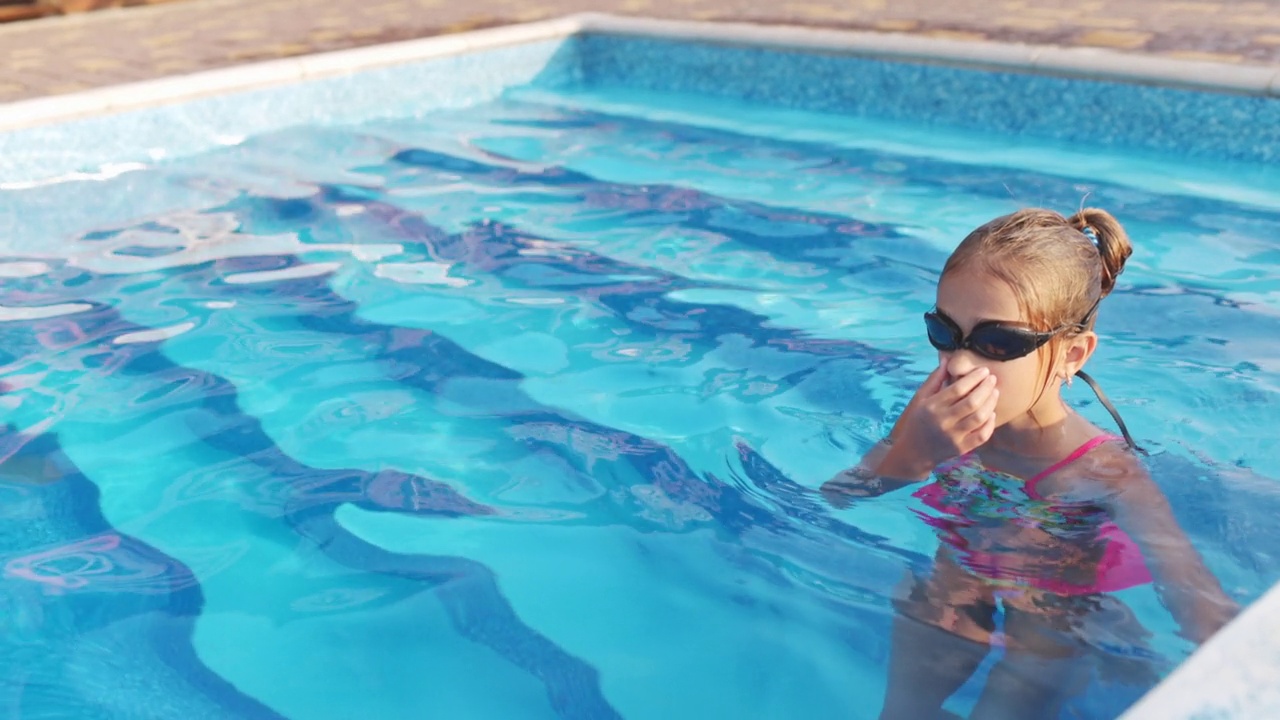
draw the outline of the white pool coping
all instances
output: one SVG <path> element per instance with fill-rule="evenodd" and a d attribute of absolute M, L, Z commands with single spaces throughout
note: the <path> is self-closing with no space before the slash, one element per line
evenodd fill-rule
<path fill-rule="evenodd" d="M 505 46 L 569 37 L 581 31 L 584 25 L 577 17 L 503 27 L 254 63 L 58 95 L 0 104 L 0 132 L 181 102 L 206 96 L 228 94 L 354 73 L 371 69 L 493 49 Z"/>
<path fill-rule="evenodd" d="M 949 40 L 904 34 L 862 32 L 735 23 L 707 23 L 582 14 L 553 20 L 257 63 L 0 105 L 0 132 L 21 129 L 189 100 L 359 72 L 364 70 L 589 33 L 605 33 L 957 66 L 1280 98 L 1280 67 L 1220 64 L 1131 54 L 1102 49 Z M 1277 584 L 1124 715 L 1124 720 L 1173 720 L 1181 718 L 1280 718 L 1280 588 Z"/>
<path fill-rule="evenodd" d="M 1205 720 L 1223 718 L 1267 720 L 1280 717 L 1280 583 L 1251 605 L 1234 621 L 1186 660 L 1155 689 L 1144 697 L 1122 716 L 1122 720 L 1190 719 Z"/>

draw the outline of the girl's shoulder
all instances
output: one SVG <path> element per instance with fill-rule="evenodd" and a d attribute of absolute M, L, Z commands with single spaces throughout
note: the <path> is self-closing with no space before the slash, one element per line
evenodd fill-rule
<path fill-rule="evenodd" d="M 1100 499 L 1114 496 L 1131 484 L 1148 480 L 1150 476 L 1140 458 L 1128 447 L 1123 438 L 1106 433 L 1101 433 L 1082 445 L 1065 459 L 1042 474 L 1036 489 L 1041 495 L 1073 500 Z"/>

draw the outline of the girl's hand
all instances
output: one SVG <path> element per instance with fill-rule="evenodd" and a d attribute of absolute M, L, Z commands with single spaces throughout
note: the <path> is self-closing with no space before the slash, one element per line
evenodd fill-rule
<path fill-rule="evenodd" d="M 895 425 L 890 437 L 892 444 L 876 471 L 879 475 L 907 479 L 921 479 L 928 476 L 942 462 L 974 450 L 990 439 L 995 427 L 995 411 L 999 393 L 995 379 L 985 367 L 979 367 L 945 386 L 946 369 L 941 365 L 922 384 Z"/>

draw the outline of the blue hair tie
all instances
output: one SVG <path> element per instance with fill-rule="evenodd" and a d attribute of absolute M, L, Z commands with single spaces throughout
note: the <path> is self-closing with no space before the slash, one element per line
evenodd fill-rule
<path fill-rule="evenodd" d="M 1100 244 L 1095 230 L 1090 226 L 1086 226 L 1081 229 L 1082 234 L 1096 247 Z"/>

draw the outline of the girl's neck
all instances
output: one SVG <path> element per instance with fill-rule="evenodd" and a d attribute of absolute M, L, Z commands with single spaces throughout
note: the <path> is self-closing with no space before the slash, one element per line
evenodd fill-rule
<path fill-rule="evenodd" d="M 1074 419 L 1079 417 L 1054 392 L 1053 397 L 1044 398 L 1025 414 L 996 429 L 987 444 L 988 448 L 1002 454 L 1026 457 L 1056 458 L 1063 452 L 1063 448 L 1073 443 L 1080 431 Z"/>

